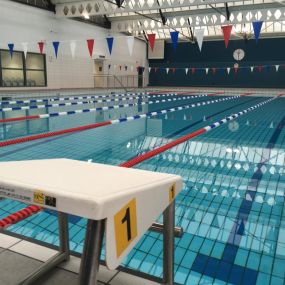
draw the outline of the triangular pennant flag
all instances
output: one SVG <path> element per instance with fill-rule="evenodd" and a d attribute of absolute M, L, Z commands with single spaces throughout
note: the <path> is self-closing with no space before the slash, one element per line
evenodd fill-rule
<path fill-rule="evenodd" d="M 229 75 L 231 68 L 230 67 L 227 67 L 227 72 Z"/>
<path fill-rule="evenodd" d="M 87 45 L 90 57 L 92 58 L 94 46 L 94 39 L 88 39 L 87 41 Z"/>
<path fill-rule="evenodd" d="M 179 33 L 178 31 L 172 31 L 174 32 L 170 32 L 172 43 L 173 43 L 173 47 L 174 51 L 176 51 L 178 39 Z"/>
<path fill-rule="evenodd" d="M 200 52 L 202 49 L 202 47 L 204 35 L 205 29 L 197 29 L 196 31 L 195 29 L 195 34 L 199 48 Z"/>
<path fill-rule="evenodd" d="M 58 51 L 60 43 L 61 42 L 55 41 L 57 42 L 53 42 L 53 45 L 56 58 L 58 57 Z"/>
<path fill-rule="evenodd" d="M 258 71 L 261 72 L 262 72 L 263 68 L 263 66 L 258 66 Z"/>
<path fill-rule="evenodd" d="M 157 73 L 158 69 L 159 68 L 155 67 L 155 73 Z"/>
<path fill-rule="evenodd" d="M 229 43 L 230 38 L 232 29 L 232 25 L 226 25 L 228 26 L 223 26 L 221 27 L 222 29 L 223 34 L 225 43 L 225 47 L 227 48 Z"/>
<path fill-rule="evenodd" d="M 172 68 L 172 73 L 175 74 L 176 70 L 176 68 Z"/>
<path fill-rule="evenodd" d="M 254 66 L 251 66 L 250 69 L 252 73 L 254 70 Z"/>
<path fill-rule="evenodd" d="M 192 75 L 193 74 L 195 74 L 196 68 L 191 68 Z"/>
<path fill-rule="evenodd" d="M 127 71 L 128 70 L 128 66 L 126 64 L 125 66 L 125 71 Z"/>
<path fill-rule="evenodd" d="M 40 42 L 38 43 L 39 49 L 41 54 L 43 54 L 44 46 L 44 42 Z"/>
<path fill-rule="evenodd" d="M 189 68 L 185 68 L 185 70 L 186 76 L 188 73 Z"/>
<path fill-rule="evenodd" d="M 166 72 L 168 75 L 169 72 L 169 68 L 166 68 Z"/>
<path fill-rule="evenodd" d="M 209 68 L 205 68 L 206 76 L 208 74 L 209 70 Z"/>
<path fill-rule="evenodd" d="M 213 75 L 217 74 L 216 73 L 217 68 L 212 68 Z"/>
<path fill-rule="evenodd" d="M 122 66 L 121 65 L 119 66 L 120 72 L 122 70 Z"/>
<path fill-rule="evenodd" d="M 150 73 L 152 68 L 150 66 L 149 69 L 149 73 Z"/>
<path fill-rule="evenodd" d="M 70 49 L 72 57 L 73 59 L 75 56 L 76 46 L 76 42 L 75 41 L 71 41 L 70 44 Z"/>
<path fill-rule="evenodd" d="M 111 64 L 109 64 L 108 67 L 109 71 L 111 68 Z"/>
<path fill-rule="evenodd" d="M 134 38 L 133 36 L 129 36 L 125 39 L 127 40 L 127 44 L 130 56 L 132 55 L 134 46 Z"/>
<path fill-rule="evenodd" d="M 256 41 L 258 41 L 260 34 L 263 23 L 263 21 L 253 21 L 252 24 L 254 32 L 254 34 Z"/>
<path fill-rule="evenodd" d="M 275 65 L 276 72 L 278 72 L 279 68 L 279 65 Z"/>
<path fill-rule="evenodd" d="M 112 51 L 114 39 L 113 37 L 110 37 L 106 38 L 109 51 L 110 55 L 112 54 Z"/>
<path fill-rule="evenodd" d="M 25 58 L 26 60 L 28 49 L 28 43 L 26 42 L 22 43 L 21 43 L 23 50 Z"/>
<path fill-rule="evenodd" d="M 273 122 L 271 122 L 270 127 L 271 129 L 275 127 L 274 126 Z"/>
<path fill-rule="evenodd" d="M 149 45 L 152 51 L 153 51 L 155 45 L 156 35 L 157 34 L 150 34 L 146 35 L 148 36 Z"/>
<path fill-rule="evenodd" d="M 14 44 L 13 43 L 9 43 L 8 46 L 11 57 L 13 56 L 14 48 Z"/>
<path fill-rule="evenodd" d="M 266 65 L 265 67 L 267 72 L 270 72 L 271 66 L 270 65 Z"/>
<path fill-rule="evenodd" d="M 236 75 L 237 74 L 239 67 L 234 67 L 234 71 Z"/>

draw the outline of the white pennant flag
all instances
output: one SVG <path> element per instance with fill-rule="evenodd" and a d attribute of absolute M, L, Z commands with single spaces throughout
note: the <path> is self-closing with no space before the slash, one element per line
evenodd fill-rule
<path fill-rule="evenodd" d="M 185 68 L 185 70 L 186 76 L 188 73 L 189 68 Z"/>
<path fill-rule="evenodd" d="M 251 69 L 251 72 L 253 72 L 254 68 L 252 65 L 250 69 Z"/>
<path fill-rule="evenodd" d="M 152 68 L 150 66 L 149 69 L 149 73 L 150 73 Z"/>
<path fill-rule="evenodd" d="M 206 74 L 208 74 L 209 68 L 205 68 Z"/>
<path fill-rule="evenodd" d="M 204 35 L 204 31 L 206 30 L 202 29 L 197 29 L 196 31 L 195 29 L 195 34 L 197 41 L 200 51 L 201 51 L 203 42 Z"/>
<path fill-rule="evenodd" d="M 70 49 L 72 57 L 73 59 L 75 56 L 76 46 L 76 42 L 72 41 L 71 43 L 70 41 Z"/>
<path fill-rule="evenodd" d="M 169 72 L 169 68 L 166 68 L 167 75 Z"/>
<path fill-rule="evenodd" d="M 26 42 L 22 43 L 22 46 L 25 58 L 27 57 L 28 48 L 28 44 L 29 43 Z"/>
<path fill-rule="evenodd" d="M 229 75 L 230 71 L 230 67 L 227 68 L 227 72 Z"/>
<path fill-rule="evenodd" d="M 129 36 L 126 38 L 129 52 L 130 56 L 132 56 L 134 45 L 134 38 L 133 36 Z"/>
<path fill-rule="evenodd" d="M 278 72 L 279 68 L 279 65 L 275 65 L 276 72 Z"/>

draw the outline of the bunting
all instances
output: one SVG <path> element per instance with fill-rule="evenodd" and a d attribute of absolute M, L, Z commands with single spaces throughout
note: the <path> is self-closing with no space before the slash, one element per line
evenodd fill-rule
<path fill-rule="evenodd" d="M 173 44 L 173 48 L 175 52 L 177 48 L 177 47 L 179 32 L 177 31 L 174 31 L 170 32 L 172 42 Z"/>
<path fill-rule="evenodd" d="M 13 43 L 9 43 L 8 46 L 11 57 L 12 58 L 14 50 L 14 44 Z"/>
<path fill-rule="evenodd" d="M 126 36 L 127 44 L 130 56 L 132 56 L 133 52 L 134 44 L 134 37 L 132 36 L 128 36 L 127 38 Z"/>
<path fill-rule="evenodd" d="M 166 72 L 168 75 L 169 72 L 169 68 L 166 68 Z"/>
<path fill-rule="evenodd" d="M 229 75 L 231 68 L 230 67 L 227 67 L 227 72 Z"/>
<path fill-rule="evenodd" d="M 200 52 L 201 52 L 202 48 L 202 47 L 204 36 L 205 29 L 197 29 L 196 31 L 195 29 L 195 34 L 197 41 Z"/>
<path fill-rule="evenodd" d="M 107 43 L 108 47 L 108 49 L 111 56 L 112 53 L 114 39 L 113 37 L 110 37 L 106 38 Z"/>
<path fill-rule="evenodd" d="M 209 70 L 209 68 L 205 68 L 206 76 L 208 74 Z"/>
<path fill-rule="evenodd" d="M 188 73 L 189 68 L 185 68 L 185 70 L 186 76 Z"/>
<path fill-rule="evenodd" d="M 222 29 L 223 34 L 225 43 L 225 47 L 227 48 L 229 43 L 230 38 L 232 29 L 232 25 L 226 25 L 228 26 L 223 26 L 221 27 Z"/>
<path fill-rule="evenodd" d="M 149 45 L 152 51 L 153 51 L 155 45 L 156 35 L 157 34 L 148 34 L 147 37 L 148 37 Z"/>
<path fill-rule="evenodd" d="M 38 43 L 39 49 L 41 54 L 43 54 L 44 46 L 44 41 L 43 43 L 42 41 Z"/>
<path fill-rule="evenodd" d="M 28 43 L 26 42 L 22 42 L 24 43 L 21 43 L 24 54 L 25 60 L 27 57 L 28 47 Z"/>
<path fill-rule="evenodd" d="M 53 45 L 56 58 L 58 57 L 58 52 L 60 43 L 57 41 L 52 43 L 54 44 Z"/>
<path fill-rule="evenodd" d="M 279 69 L 279 65 L 275 65 L 275 69 L 277 73 Z"/>
<path fill-rule="evenodd" d="M 70 49 L 72 57 L 73 59 L 75 56 L 76 46 L 76 42 L 75 41 L 71 41 L 70 44 Z"/>
<path fill-rule="evenodd" d="M 94 46 L 94 39 L 88 39 L 87 41 L 87 45 L 90 57 L 92 58 Z"/>
<path fill-rule="evenodd" d="M 257 42 L 259 38 L 261 30 L 263 23 L 263 21 L 254 21 L 253 23 L 252 21 L 253 31 L 254 29 L 254 34 L 256 41 Z"/>

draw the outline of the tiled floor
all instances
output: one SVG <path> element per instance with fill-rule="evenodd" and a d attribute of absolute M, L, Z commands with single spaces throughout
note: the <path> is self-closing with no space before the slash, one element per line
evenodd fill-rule
<path fill-rule="evenodd" d="M 45 261 L 57 252 L 48 248 L 25 241 L 4 234 L 0 234 L 0 285 L 17 285 L 23 278 L 36 269 Z M 34 283 L 36 285 L 56 285 L 60 284 L 77 285 L 79 284 L 79 274 L 78 276 L 80 261 L 78 257 L 71 256 L 70 261 L 62 264 L 60 267 L 53 270 Z M 122 272 L 115 270 L 111 271 L 100 265 L 99 274 L 99 285 L 156 285 L 157 283 L 144 279 Z"/>

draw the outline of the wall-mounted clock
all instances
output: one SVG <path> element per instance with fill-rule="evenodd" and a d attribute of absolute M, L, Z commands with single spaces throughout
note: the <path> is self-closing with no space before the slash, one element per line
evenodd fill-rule
<path fill-rule="evenodd" d="M 245 56 L 245 54 L 244 50 L 240 49 L 236 49 L 233 54 L 233 58 L 237 61 L 241 61 Z"/>

